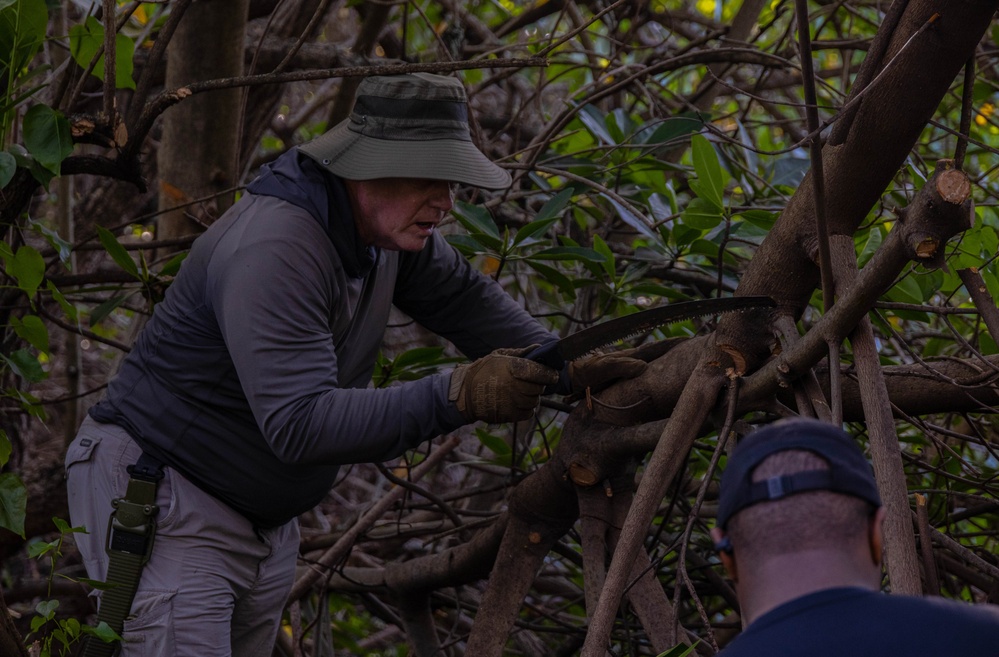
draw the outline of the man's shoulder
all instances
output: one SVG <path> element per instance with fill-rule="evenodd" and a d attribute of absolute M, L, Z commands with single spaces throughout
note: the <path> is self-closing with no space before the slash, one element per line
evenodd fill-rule
<path fill-rule="evenodd" d="M 910 657 L 946 657 L 969 654 L 985 654 L 999 644 L 999 609 L 993 605 L 976 605 L 949 600 L 887 595 L 859 589 L 830 589 L 795 599 L 761 616 L 721 653 L 723 657 L 749 657 L 778 654 L 786 656 L 833 657 L 845 654 L 874 656 L 904 654 Z"/>

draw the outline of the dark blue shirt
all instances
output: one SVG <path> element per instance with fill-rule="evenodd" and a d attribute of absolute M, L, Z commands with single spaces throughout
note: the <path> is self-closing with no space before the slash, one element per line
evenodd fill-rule
<path fill-rule="evenodd" d="M 975 605 L 937 598 L 923 598 L 889 595 L 857 588 L 834 588 L 803 596 L 777 607 L 758 618 L 727 647 L 719 653 L 720 657 L 999 657 L 999 607 L 991 605 Z"/>

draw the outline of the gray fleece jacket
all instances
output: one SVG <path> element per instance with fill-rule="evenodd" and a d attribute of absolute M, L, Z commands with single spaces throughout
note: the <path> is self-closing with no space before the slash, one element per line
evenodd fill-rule
<path fill-rule="evenodd" d="M 293 149 L 264 170 L 240 201 L 195 241 L 189 256 L 102 399 L 89 413 L 95 420 L 122 425 L 143 449 L 263 527 L 281 525 L 317 504 L 332 486 L 340 464 L 383 461 L 466 423 L 448 397 L 449 371 L 385 389 L 367 388 L 392 304 L 427 328 L 444 337 L 472 359 L 498 348 L 543 343 L 553 337 L 494 282 L 473 269 L 437 232 L 418 253 L 391 252 L 367 247 L 359 243 L 344 184 Z"/>

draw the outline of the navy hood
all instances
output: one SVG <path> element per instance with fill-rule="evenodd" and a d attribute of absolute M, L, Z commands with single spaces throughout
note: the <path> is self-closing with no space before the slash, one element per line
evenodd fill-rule
<path fill-rule="evenodd" d="M 306 211 L 320 223 L 331 240 L 343 264 L 346 273 L 355 278 L 365 277 L 377 261 L 377 250 L 362 243 L 357 232 L 346 188 L 342 179 L 324 170 L 310 158 L 293 147 L 274 161 L 263 166 L 258 176 L 246 188 L 252 194 L 272 196 L 288 202 Z"/>

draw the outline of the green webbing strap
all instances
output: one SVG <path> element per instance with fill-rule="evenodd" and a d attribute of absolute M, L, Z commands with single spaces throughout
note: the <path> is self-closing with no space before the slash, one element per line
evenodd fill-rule
<path fill-rule="evenodd" d="M 162 465 L 144 453 L 136 464 L 128 468 L 130 477 L 124 497 L 112 501 L 115 510 L 110 516 L 107 532 L 106 550 L 109 556 L 107 582 L 111 587 L 102 593 L 97 622 L 104 622 L 120 636 L 122 633 L 125 619 L 129 615 L 142 570 L 151 553 L 156 524 L 155 519 L 158 509 L 155 503 L 157 485 L 162 476 Z M 91 636 L 82 657 L 110 657 L 120 648 L 117 642 L 108 643 Z"/>

